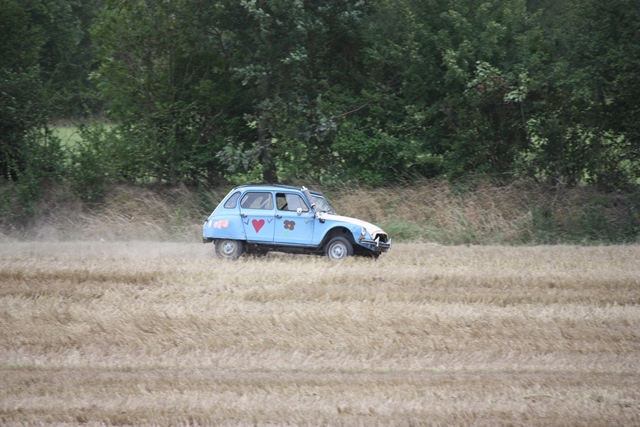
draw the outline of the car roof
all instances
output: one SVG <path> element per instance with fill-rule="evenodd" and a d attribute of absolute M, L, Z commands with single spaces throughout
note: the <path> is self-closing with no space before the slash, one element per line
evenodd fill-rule
<path fill-rule="evenodd" d="M 286 190 L 290 190 L 301 191 L 302 188 L 293 186 L 281 184 L 246 184 L 235 187 L 232 191 L 244 189 L 265 190 L 269 191 Z M 321 195 L 320 191 L 308 190 L 313 194 Z"/>

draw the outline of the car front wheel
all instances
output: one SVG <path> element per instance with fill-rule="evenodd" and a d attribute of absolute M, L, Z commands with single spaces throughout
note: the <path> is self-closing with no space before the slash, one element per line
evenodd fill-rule
<path fill-rule="evenodd" d="M 217 240 L 215 244 L 215 252 L 217 257 L 221 259 L 234 260 L 241 256 L 244 251 L 244 246 L 242 241 L 227 239 L 223 239 L 221 240 Z"/>
<path fill-rule="evenodd" d="M 336 237 L 331 239 L 325 247 L 325 252 L 329 259 L 343 259 L 349 256 L 353 255 L 353 247 L 351 243 L 346 239 L 342 237 Z"/>

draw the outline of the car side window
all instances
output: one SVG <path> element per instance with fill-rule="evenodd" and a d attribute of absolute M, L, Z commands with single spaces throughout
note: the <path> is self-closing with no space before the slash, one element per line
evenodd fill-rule
<path fill-rule="evenodd" d="M 240 192 L 236 192 L 228 199 L 224 205 L 224 208 L 228 209 L 232 209 L 236 207 L 237 206 L 237 202 L 241 193 Z"/>
<path fill-rule="evenodd" d="M 242 198 L 240 204 L 243 209 L 252 209 L 273 210 L 274 207 L 272 193 L 268 192 L 247 192 Z"/>
<path fill-rule="evenodd" d="M 308 212 L 309 208 L 302 198 L 298 194 L 282 193 L 276 193 L 276 200 L 277 206 L 279 210 L 290 211 L 297 211 L 298 208 L 301 208 L 303 212 Z"/>

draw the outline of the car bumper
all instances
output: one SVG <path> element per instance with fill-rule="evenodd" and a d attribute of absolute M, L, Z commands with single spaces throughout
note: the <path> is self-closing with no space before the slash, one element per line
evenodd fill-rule
<path fill-rule="evenodd" d="M 379 238 L 375 239 L 376 240 L 363 238 L 362 237 L 358 239 L 358 243 L 363 246 L 364 246 L 373 251 L 380 252 L 385 252 L 391 248 L 391 241 L 387 242 L 381 242 Z"/>

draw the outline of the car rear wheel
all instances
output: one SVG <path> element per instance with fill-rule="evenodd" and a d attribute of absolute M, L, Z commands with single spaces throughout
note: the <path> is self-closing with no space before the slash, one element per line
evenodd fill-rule
<path fill-rule="evenodd" d="M 346 239 L 342 237 L 336 237 L 331 239 L 325 247 L 325 252 L 329 259 L 343 259 L 349 256 L 353 255 L 353 247 L 351 243 Z"/>
<path fill-rule="evenodd" d="M 241 256 L 244 251 L 244 246 L 242 241 L 227 239 L 224 239 L 215 241 L 215 252 L 217 257 L 221 259 L 234 260 Z"/>

